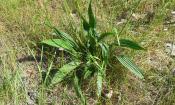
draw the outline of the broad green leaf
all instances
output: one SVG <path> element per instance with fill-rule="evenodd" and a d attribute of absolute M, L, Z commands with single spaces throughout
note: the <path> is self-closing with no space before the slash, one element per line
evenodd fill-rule
<path fill-rule="evenodd" d="M 117 58 L 119 61 L 120 62 L 121 62 L 123 66 L 124 66 L 128 69 L 134 74 L 138 77 L 142 79 L 144 78 L 143 74 L 142 74 L 140 69 L 127 57 L 123 55 L 119 56 L 117 56 Z"/>
<path fill-rule="evenodd" d="M 68 34 L 59 30 L 55 27 L 53 27 L 54 30 L 57 35 L 58 35 L 63 39 L 69 42 L 73 47 L 77 48 L 78 46 L 72 37 Z"/>
<path fill-rule="evenodd" d="M 50 22 L 47 22 L 46 25 L 52 29 L 54 30 L 55 34 L 61 37 L 61 38 L 73 41 L 73 38 L 69 35 L 68 34 L 61 31 L 56 28 L 57 27 L 52 26 Z"/>
<path fill-rule="evenodd" d="M 42 41 L 42 43 L 49 45 L 53 47 L 62 48 L 69 52 L 69 51 L 74 52 L 73 46 L 68 43 L 67 41 L 60 39 L 48 39 L 50 40 L 46 40 Z"/>
<path fill-rule="evenodd" d="M 51 86 L 52 86 L 62 81 L 65 77 L 66 76 L 75 69 L 80 66 L 81 63 L 79 62 L 75 62 L 73 61 L 65 65 L 61 68 L 60 68 L 56 74 L 54 76 L 51 82 Z"/>
<path fill-rule="evenodd" d="M 59 30 L 55 27 L 53 27 L 54 30 L 56 34 L 67 40 L 69 40 L 73 42 L 74 41 L 72 37 L 68 34 Z"/>
<path fill-rule="evenodd" d="M 143 48 L 137 44 L 137 43 L 127 39 L 120 39 L 119 42 L 120 40 L 120 45 L 121 47 L 125 47 L 130 48 L 136 50 L 144 50 L 144 48 Z M 115 42 L 116 45 L 118 45 L 118 42 Z"/>
<path fill-rule="evenodd" d="M 74 79 L 74 88 L 76 93 L 78 97 L 79 98 L 80 98 L 82 105 L 87 105 L 85 96 L 83 95 L 80 84 L 79 85 L 79 80 L 75 74 Z"/>
<path fill-rule="evenodd" d="M 113 35 L 115 35 L 115 33 L 111 32 L 105 32 L 107 33 L 102 33 L 98 39 L 99 42 L 103 40 L 107 37 Z"/>
<path fill-rule="evenodd" d="M 94 15 L 93 12 L 91 2 L 92 4 L 92 0 L 90 0 L 88 11 L 89 20 L 89 24 L 91 27 L 91 28 L 95 29 L 96 27 L 96 20 Z"/>
<path fill-rule="evenodd" d="M 59 30 L 55 27 L 50 24 L 52 23 L 47 22 L 46 25 L 52 29 L 54 30 L 55 34 L 59 36 L 70 43 L 71 44 L 73 44 L 71 45 L 77 48 L 78 46 L 72 37 L 68 34 Z"/>

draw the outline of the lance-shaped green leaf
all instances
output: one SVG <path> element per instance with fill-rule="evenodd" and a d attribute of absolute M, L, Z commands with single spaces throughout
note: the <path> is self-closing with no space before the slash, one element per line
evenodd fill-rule
<path fill-rule="evenodd" d="M 80 66 L 80 64 L 82 63 L 73 61 L 65 65 L 57 71 L 57 72 L 54 76 L 51 82 L 51 85 L 49 86 L 52 86 L 62 81 L 65 77 L 66 76 L 75 69 Z"/>
<path fill-rule="evenodd" d="M 90 0 L 89 6 L 88 9 L 89 23 L 89 24 L 91 27 L 91 28 L 95 29 L 96 27 L 96 20 L 94 15 L 93 12 L 91 2 L 92 4 L 92 0 Z"/>
<path fill-rule="evenodd" d="M 102 33 L 98 39 L 99 42 L 103 40 L 107 37 L 112 35 L 116 35 L 115 34 L 114 32 L 105 32 L 107 33 Z"/>
<path fill-rule="evenodd" d="M 83 16 L 81 16 L 81 18 L 83 21 L 83 27 L 85 31 L 89 31 L 90 27 L 90 25 L 89 24 Z"/>
<path fill-rule="evenodd" d="M 77 10 L 78 14 L 82 20 L 83 22 L 83 28 L 85 31 L 89 31 L 90 27 L 89 23 L 88 22 L 82 15 L 79 10 L 78 12 Z"/>
<path fill-rule="evenodd" d="M 144 50 L 144 48 L 143 48 L 137 44 L 137 43 L 127 39 L 121 39 L 119 40 L 120 44 L 121 47 L 125 47 L 130 48 L 136 50 Z M 118 42 L 116 41 L 114 44 L 119 46 Z"/>
<path fill-rule="evenodd" d="M 75 48 L 79 47 L 78 46 L 77 44 L 72 37 L 68 34 L 59 30 L 55 27 L 53 27 L 55 33 L 63 39 L 67 41 Z"/>
<path fill-rule="evenodd" d="M 52 26 L 50 22 L 47 22 L 46 25 L 52 29 L 54 30 L 55 34 L 66 40 L 68 40 L 72 42 L 74 42 L 73 38 L 68 34 L 63 32 L 59 30 L 54 26 Z"/>
<path fill-rule="evenodd" d="M 53 47 L 62 48 L 67 51 L 70 52 L 74 52 L 73 46 L 71 44 L 64 40 L 60 39 L 48 39 L 50 40 L 45 40 L 41 42 L 43 43 Z"/>
<path fill-rule="evenodd" d="M 103 79 L 105 75 L 105 71 L 106 67 L 105 66 L 105 62 L 104 62 L 100 65 L 99 63 L 98 65 L 96 61 L 97 69 L 98 67 L 97 76 L 97 90 L 98 88 L 97 93 L 98 97 L 100 97 L 102 92 Z"/>
<path fill-rule="evenodd" d="M 97 93 L 98 97 L 100 97 L 102 92 L 102 87 L 103 79 L 103 75 L 101 71 L 99 70 L 98 69 L 97 76 Z"/>
<path fill-rule="evenodd" d="M 138 77 L 142 79 L 144 78 L 143 74 L 142 74 L 140 69 L 127 57 L 123 55 L 119 56 L 117 56 L 117 58 L 121 64 L 127 68 L 128 69 L 134 74 Z"/>
<path fill-rule="evenodd" d="M 81 88 L 81 84 L 80 86 L 79 80 L 75 74 L 74 78 L 74 82 L 73 80 L 74 84 L 74 89 L 78 97 L 79 98 L 80 98 L 82 105 L 87 105 L 85 96 L 83 94 Z"/>

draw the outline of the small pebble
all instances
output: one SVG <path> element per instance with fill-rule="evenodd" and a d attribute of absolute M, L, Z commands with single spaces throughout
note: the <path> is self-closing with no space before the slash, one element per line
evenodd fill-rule
<path fill-rule="evenodd" d="M 50 33 L 54 36 L 58 35 L 57 34 L 53 32 L 54 33 Z"/>
<path fill-rule="evenodd" d="M 173 68 L 172 71 L 173 76 L 175 76 L 175 68 Z"/>
<path fill-rule="evenodd" d="M 119 25 L 125 23 L 126 23 L 126 19 L 121 19 L 121 21 L 116 23 L 118 24 L 116 25 Z"/>
<path fill-rule="evenodd" d="M 175 16 L 175 11 L 172 11 L 171 14 Z"/>
<path fill-rule="evenodd" d="M 63 51 L 65 49 L 63 48 L 59 48 L 60 51 Z"/>
<path fill-rule="evenodd" d="M 37 95 L 38 97 L 37 92 L 28 92 L 28 96 L 31 98 L 28 100 L 33 100 L 31 101 L 36 102 L 37 97 Z"/>
<path fill-rule="evenodd" d="M 164 31 L 168 31 L 168 28 L 164 28 Z"/>
<path fill-rule="evenodd" d="M 113 94 L 113 90 L 110 90 L 109 92 L 104 95 L 109 99 L 111 98 Z"/>
<path fill-rule="evenodd" d="M 175 44 L 171 43 L 166 43 L 165 48 L 165 52 L 171 55 L 171 56 L 175 56 Z"/>

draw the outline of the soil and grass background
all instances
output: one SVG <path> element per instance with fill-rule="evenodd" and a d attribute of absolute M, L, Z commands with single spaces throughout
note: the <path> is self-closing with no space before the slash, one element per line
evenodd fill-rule
<path fill-rule="evenodd" d="M 86 17 L 89 0 L 0 0 L 0 105 L 82 105 L 74 90 L 70 80 L 64 81 L 50 89 L 46 88 L 42 81 L 44 77 L 40 72 L 45 73 L 49 68 L 53 68 L 53 72 L 64 65 L 69 59 L 69 55 L 63 51 L 46 45 L 44 47 L 40 42 L 47 39 L 54 38 L 55 36 L 51 28 L 45 24 L 49 22 L 63 31 L 72 35 L 73 36 L 77 34 L 79 27 L 82 27 L 77 10 L 77 7 L 85 18 Z M 116 28 L 120 35 L 119 37 L 133 40 L 147 50 L 141 51 L 136 51 L 128 49 L 122 50 L 124 49 L 117 50 L 116 53 L 122 52 L 128 55 L 137 65 L 142 71 L 144 75 L 144 79 L 139 79 L 129 72 L 126 68 L 119 64 L 116 64 L 116 69 L 107 72 L 105 84 L 100 104 L 105 105 L 175 105 L 175 26 L 175 0 L 92 0 L 92 7 L 97 20 L 97 29 L 101 32 L 108 32 Z M 85 81 L 81 86 L 83 93 L 86 97 L 88 105 L 95 105 L 100 103 L 96 95 L 96 79 L 92 77 L 89 82 Z"/>

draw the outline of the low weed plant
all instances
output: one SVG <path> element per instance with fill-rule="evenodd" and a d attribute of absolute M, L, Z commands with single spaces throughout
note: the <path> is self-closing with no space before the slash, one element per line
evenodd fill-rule
<path fill-rule="evenodd" d="M 137 50 L 144 50 L 144 48 L 143 48 L 136 43 L 128 39 L 120 39 L 118 36 L 117 29 L 114 28 L 112 32 L 99 33 L 96 28 L 97 24 L 95 16 L 93 12 L 91 4 L 91 0 L 88 8 L 88 18 L 90 19 L 86 20 L 79 12 L 79 15 L 82 21 L 81 21 L 83 29 L 84 30 L 81 30 L 83 33 L 76 36 L 77 37 L 72 37 L 72 36 L 66 33 L 61 31 L 55 27 L 51 25 L 48 25 L 54 30 L 55 34 L 59 37 L 56 39 L 50 39 L 42 41 L 43 44 L 46 44 L 52 47 L 60 48 L 69 53 L 71 61 L 68 63 L 64 65 L 56 72 L 49 85 L 49 87 L 52 87 L 64 80 L 68 75 L 72 78 L 74 86 L 75 91 L 77 95 L 80 99 L 82 104 L 85 105 L 87 104 L 86 99 L 81 90 L 81 83 L 86 79 L 90 79 L 95 76 L 96 77 L 97 91 L 97 95 L 100 99 L 103 88 L 103 82 L 106 76 L 106 71 L 113 67 L 113 63 L 111 63 L 111 59 L 116 59 L 114 60 L 118 61 L 125 67 L 138 77 L 142 79 L 144 78 L 144 77 L 140 69 L 125 55 L 117 55 L 111 51 L 114 51 L 124 47 L 127 48 Z M 109 41 L 106 38 L 110 36 L 114 37 Z"/>

